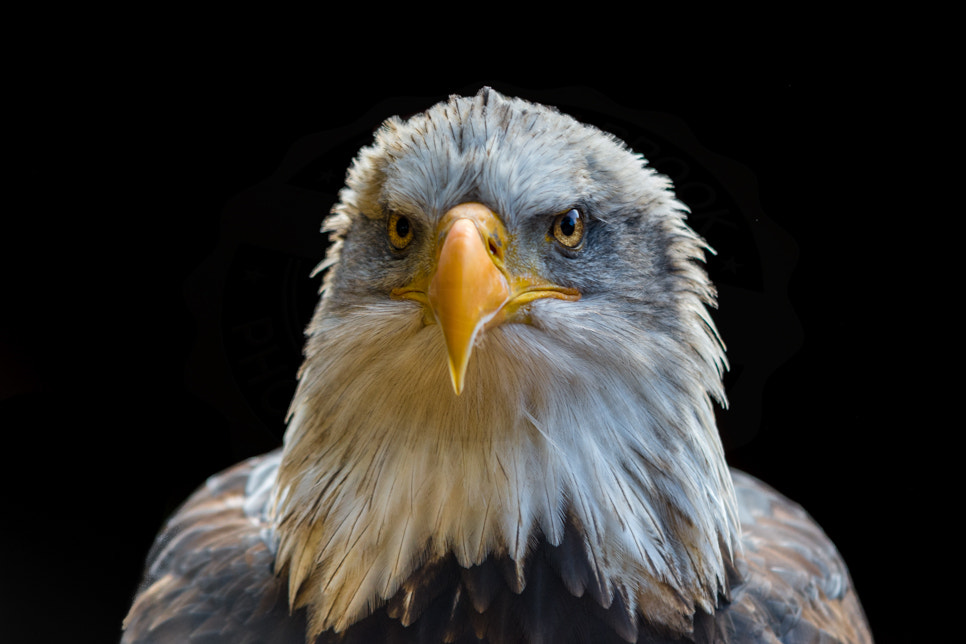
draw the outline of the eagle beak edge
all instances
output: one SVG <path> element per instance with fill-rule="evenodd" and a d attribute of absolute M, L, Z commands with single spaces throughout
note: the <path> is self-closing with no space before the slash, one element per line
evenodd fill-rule
<path fill-rule="evenodd" d="M 511 297 L 511 288 L 502 266 L 502 245 L 505 239 L 501 224 L 493 213 L 481 204 L 469 203 L 458 206 L 447 213 L 440 224 L 441 243 L 435 271 L 427 292 L 430 307 L 442 330 L 447 350 L 450 375 L 455 393 L 459 395 L 463 389 L 466 370 L 475 340 L 481 330 L 498 314 Z"/>

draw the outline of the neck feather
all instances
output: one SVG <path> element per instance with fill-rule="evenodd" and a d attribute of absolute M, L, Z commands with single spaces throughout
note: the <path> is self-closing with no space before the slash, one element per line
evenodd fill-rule
<path fill-rule="evenodd" d="M 274 498 L 279 570 L 288 574 L 292 606 L 308 606 L 311 631 L 343 630 L 382 604 L 422 565 L 452 555 L 465 568 L 497 555 L 514 561 L 522 588 L 527 554 L 539 540 L 559 546 L 569 525 L 578 527 L 605 604 L 617 593 L 648 621 L 682 627 L 698 608 L 712 613 L 719 594 L 727 591 L 725 569 L 739 540 L 734 494 L 715 426 L 710 395 L 720 395 L 719 364 L 702 358 L 716 352 L 654 333 L 645 339 L 628 337 L 619 319 L 610 327 L 597 311 L 594 346 L 565 346 L 551 341 L 557 331 L 571 333 L 579 314 L 558 320 L 534 307 L 533 324 L 498 327 L 475 347 L 462 396 L 452 394 L 438 326 L 424 326 L 418 309 L 400 313 L 398 303 L 333 314 L 321 307 L 310 331 L 306 360 L 293 406 Z M 580 301 L 571 307 L 594 306 Z"/>

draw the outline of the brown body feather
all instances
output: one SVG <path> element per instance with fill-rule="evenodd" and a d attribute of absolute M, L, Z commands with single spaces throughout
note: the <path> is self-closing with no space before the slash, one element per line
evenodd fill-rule
<path fill-rule="evenodd" d="M 842 558 L 822 531 L 800 507 L 746 474 L 733 472 L 742 526 L 742 549 L 731 572 L 730 601 L 722 600 L 714 616 L 698 611 L 690 638 L 667 638 L 629 613 L 620 594 L 605 609 L 601 591 L 594 586 L 592 568 L 577 543 L 579 532 L 571 523 L 561 545 L 534 544 L 526 561 L 521 589 L 512 561 L 493 556 L 477 566 L 462 568 L 452 556 L 424 564 L 385 606 L 340 634 L 323 633 L 316 643 L 427 642 L 675 642 L 781 642 L 785 644 L 819 642 L 860 644 L 872 641 Z M 305 609 L 289 612 L 286 579 L 275 576 L 269 524 L 245 511 L 247 479 L 260 459 L 251 459 L 209 479 L 168 522 L 152 549 L 141 589 L 127 618 L 123 642 L 271 642 L 301 644 L 305 641 Z"/>

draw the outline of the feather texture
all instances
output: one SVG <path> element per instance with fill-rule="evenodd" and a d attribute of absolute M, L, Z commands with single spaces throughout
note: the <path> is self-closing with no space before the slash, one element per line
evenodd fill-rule
<path fill-rule="evenodd" d="M 289 614 L 285 582 L 272 573 L 271 530 L 263 519 L 272 505 L 260 490 L 276 476 L 282 453 L 278 452 L 244 462 L 209 480 L 169 521 L 152 550 L 145 580 L 125 624 L 124 642 L 271 642 L 301 644 L 306 641 L 305 608 Z M 586 592 L 593 566 L 581 543 L 581 530 L 570 520 L 559 546 L 539 538 L 524 563 L 525 588 L 516 588 L 502 571 L 508 564 L 506 557 L 490 556 L 477 565 L 462 567 L 452 554 L 421 566 L 384 605 L 338 634 L 329 631 L 316 638 L 317 644 L 387 642 L 672 642 L 681 640 L 642 618 L 627 587 L 618 588 L 608 609 L 599 603 L 600 591 Z M 723 599 L 711 614 L 699 609 L 689 621 L 687 642 L 871 642 L 861 608 L 844 565 L 833 545 L 802 509 L 745 473 L 732 473 L 741 510 L 742 554 L 728 571 L 731 600 Z"/>

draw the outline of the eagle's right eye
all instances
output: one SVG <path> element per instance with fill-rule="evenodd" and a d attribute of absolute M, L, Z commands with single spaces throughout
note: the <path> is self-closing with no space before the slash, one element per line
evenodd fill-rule
<path fill-rule="evenodd" d="M 388 219 L 388 235 L 391 246 L 397 250 L 401 250 L 407 247 L 413 238 L 413 227 L 409 219 L 403 215 L 392 213 Z"/>

